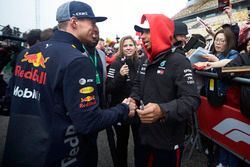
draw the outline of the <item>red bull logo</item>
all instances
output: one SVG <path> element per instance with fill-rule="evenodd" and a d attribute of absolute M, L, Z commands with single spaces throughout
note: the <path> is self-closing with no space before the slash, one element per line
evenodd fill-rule
<path fill-rule="evenodd" d="M 96 104 L 97 103 L 95 97 L 96 96 L 91 95 L 93 96 L 88 96 L 84 98 L 81 98 L 81 102 L 79 106 L 80 108 L 84 108 L 92 106 Z"/>
<path fill-rule="evenodd" d="M 45 64 L 48 60 L 50 58 L 48 57 L 44 59 L 44 58 L 41 52 L 34 54 L 30 54 L 27 52 L 26 52 L 23 59 L 20 61 L 23 62 L 27 61 L 29 63 L 33 64 L 33 66 L 37 67 L 41 66 L 42 68 L 46 68 Z"/>
<path fill-rule="evenodd" d="M 24 70 L 20 65 L 16 65 L 15 71 L 14 75 L 20 78 L 23 78 L 35 81 L 36 82 L 39 84 L 43 84 L 43 86 L 46 82 L 46 76 L 47 76 L 46 72 L 41 71 L 40 73 L 38 70 L 38 69 L 31 68 L 30 70 Z"/>
<path fill-rule="evenodd" d="M 81 98 L 81 103 L 86 102 L 94 101 L 95 100 L 95 96 L 91 95 L 93 96 L 88 96 L 84 98 Z"/>

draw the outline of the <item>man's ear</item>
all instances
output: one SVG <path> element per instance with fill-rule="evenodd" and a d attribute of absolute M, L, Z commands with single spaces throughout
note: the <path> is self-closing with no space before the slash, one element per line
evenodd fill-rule
<path fill-rule="evenodd" d="M 69 22 L 72 28 L 75 29 L 77 28 L 78 20 L 77 18 L 73 17 L 71 19 L 70 17 L 70 22 Z"/>

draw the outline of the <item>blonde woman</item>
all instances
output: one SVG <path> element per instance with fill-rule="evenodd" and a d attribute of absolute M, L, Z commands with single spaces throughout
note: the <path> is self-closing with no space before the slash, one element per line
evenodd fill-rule
<path fill-rule="evenodd" d="M 136 45 L 136 41 L 130 36 L 124 36 L 120 41 L 119 49 L 117 55 L 116 61 L 112 63 L 108 71 L 107 84 L 107 91 L 111 96 L 110 105 L 113 106 L 120 103 L 125 97 L 129 97 L 133 85 L 133 81 L 135 78 L 137 69 L 139 64 L 137 50 Z M 118 161 L 118 167 L 127 167 L 127 150 L 129 134 L 130 127 L 129 123 L 125 124 L 118 124 L 115 126 L 116 135 L 117 137 L 116 150 Z"/>

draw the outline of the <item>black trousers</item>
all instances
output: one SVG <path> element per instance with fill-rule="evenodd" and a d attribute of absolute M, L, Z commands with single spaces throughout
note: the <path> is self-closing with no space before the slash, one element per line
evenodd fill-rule
<path fill-rule="evenodd" d="M 82 135 L 79 137 L 80 141 L 80 156 L 79 160 L 84 167 L 97 167 L 98 157 L 97 139 L 98 133 L 92 133 L 94 134 L 86 135 Z"/>
<path fill-rule="evenodd" d="M 137 150 L 135 154 L 135 167 L 148 167 L 150 156 L 152 156 L 153 159 L 152 164 L 153 167 L 176 167 L 177 161 L 177 150 L 170 150 L 172 151 L 167 150 L 157 149 L 150 146 L 144 145 L 139 145 L 141 146 L 137 146 Z M 179 158 L 178 161 L 180 161 Z"/>
<path fill-rule="evenodd" d="M 127 160 L 128 144 L 129 135 L 130 129 L 130 125 L 128 124 L 124 124 L 126 125 L 116 125 L 114 126 L 116 133 L 116 139 L 117 137 L 116 144 L 116 150 L 118 165 L 118 167 L 127 167 Z"/>

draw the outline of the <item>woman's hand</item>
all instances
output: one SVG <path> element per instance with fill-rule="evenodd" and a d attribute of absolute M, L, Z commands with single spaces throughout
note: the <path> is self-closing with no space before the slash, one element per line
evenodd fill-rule
<path fill-rule="evenodd" d="M 206 28 L 207 33 L 211 35 L 213 38 L 215 36 L 215 32 L 214 31 L 210 25 L 209 24 Z"/>
<path fill-rule="evenodd" d="M 202 55 L 203 58 L 207 59 L 207 61 L 212 62 L 216 62 L 220 60 L 214 55 L 212 54 L 205 54 L 207 55 Z"/>
<path fill-rule="evenodd" d="M 120 73 L 123 77 L 124 76 L 129 74 L 129 69 L 127 64 L 124 64 L 120 69 Z"/>

